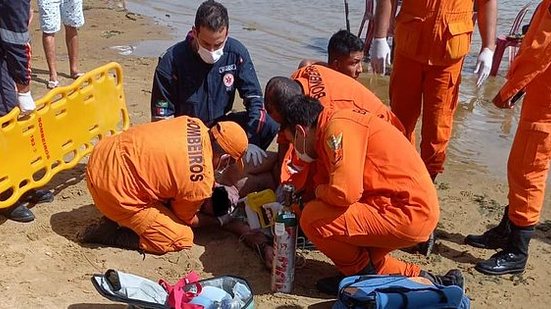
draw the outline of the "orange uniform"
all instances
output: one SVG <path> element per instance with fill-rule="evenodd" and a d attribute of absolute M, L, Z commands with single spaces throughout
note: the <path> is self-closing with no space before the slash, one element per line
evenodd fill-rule
<path fill-rule="evenodd" d="M 405 263 L 388 256 L 388 253 L 398 248 L 409 247 L 426 240 L 435 228 L 439 218 L 439 207 L 436 191 L 423 163 L 415 149 L 399 131 L 374 115 L 363 110 L 346 109 L 336 112 L 326 119 L 319 117 L 316 132 L 317 171 L 315 178 L 317 187 L 315 193 L 316 199 L 306 204 L 301 216 L 300 224 L 307 237 L 325 254 L 332 260 L 342 273 L 348 275 L 357 273 L 371 265 L 381 274 L 398 273 L 409 276 L 418 276 L 420 269 L 417 265 Z"/>
<path fill-rule="evenodd" d="M 300 83 L 305 95 L 318 99 L 324 108 L 320 117 L 325 119 L 335 111 L 340 109 L 353 108 L 365 110 L 392 124 L 401 131 L 404 132 L 403 126 L 395 115 L 368 89 L 363 85 L 352 78 L 337 71 L 321 65 L 311 65 L 299 69 L 292 74 L 292 79 Z M 314 167 L 300 161 L 296 156 L 291 145 L 286 152 L 283 166 L 281 170 L 281 182 L 290 182 L 294 184 L 296 188 L 303 188 L 315 171 L 308 171 Z M 289 143 L 281 133 L 278 138 L 278 144 L 284 144 Z"/>
<path fill-rule="evenodd" d="M 199 119 L 183 116 L 177 118 L 136 126 L 118 135 L 105 138 L 97 144 L 90 158 L 86 171 L 89 190 L 98 209 L 108 218 L 136 232 L 140 238 L 140 248 L 145 251 L 159 254 L 191 247 L 193 243 L 193 233 L 189 225 L 195 215 L 204 201 L 211 196 L 214 183 L 214 173 L 212 163 L 212 149 L 208 129 Z"/>
<path fill-rule="evenodd" d="M 419 1 L 407 0 L 403 2 L 397 18 L 394 38 L 395 52 L 390 83 L 390 93 L 391 109 L 404 125 L 407 137 L 414 143 L 414 128 L 423 108 L 421 135 L 421 156 L 429 172 L 433 176 L 442 172 L 452 128 L 453 118 L 457 105 L 459 87 L 464 57 L 469 51 L 473 27 L 473 0 L 423 0 Z"/>
<path fill-rule="evenodd" d="M 545 187 L 551 156 L 551 0 L 545 0 L 540 5 L 533 17 L 527 33 L 523 40 L 519 53 L 509 71 L 508 80 L 494 99 L 494 103 L 499 106 L 505 106 L 508 101 L 520 91 L 526 91 L 518 126 L 511 150 L 508 163 L 509 203 L 509 217 L 512 223 L 520 227 L 532 226 L 538 223 L 543 205 Z"/>

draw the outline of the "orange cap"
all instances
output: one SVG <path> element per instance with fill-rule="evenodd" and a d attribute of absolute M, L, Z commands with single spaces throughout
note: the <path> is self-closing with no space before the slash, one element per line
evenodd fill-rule
<path fill-rule="evenodd" d="M 214 138 L 224 151 L 237 161 L 245 154 L 248 146 L 248 139 L 246 134 L 244 130 L 237 123 L 230 121 L 223 121 L 218 123 L 210 129 Z"/>

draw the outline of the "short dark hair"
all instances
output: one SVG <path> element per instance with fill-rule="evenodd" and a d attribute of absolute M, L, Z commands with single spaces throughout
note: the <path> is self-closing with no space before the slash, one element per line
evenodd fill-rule
<path fill-rule="evenodd" d="M 229 19 L 227 10 L 222 4 L 217 2 L 213 0 L 207 0 L 202 3 L 197 10 L 195 20 L 195 28 L 199 31 L 200 26 L 206 27 L 213 31 L 217 32 L 224 28 L 229 28 Z"/>
<path fill-rule="evenodd" d="M 317 124 L 317 120 L 324 107 L 318 99 L 303 95 L 298 95 L 292 97 L 281 106 L 282 121 L 281 130 L 288 129 L 294 134 L 296 125 L 301 125 L 307 127 L 313 127 Z"/>
<path fill-rule="evenodd" d="M 363 41 L 358 37 L 350 32 L 346 30 L 341 30 L 333 34 L 329 41 L 328 46 L 328 64 L 339 58 L 347 57 L 353 52 L 363 51 L 364 45 Z"/>
<path fill-rule="evenodd" d="M 265 105 L 272 107 L 279 113 L 281 113 L 281 105 L 290 100 L 293 96 L 299 95 L 303 93 L 301 86 L 295 81 L 287 77 L 279 76 L 275 76 L 268 81 L 265 88 Z"/>
<path fill-rule="evenodd" d="M 227 214 L 230 209 L 231 205 L 231 201 L 229 199 L 228 193 L 225 187 L 220 186 L 214 188 L 211 198 L 212 204 L 213 213 L 215 217 L 221 216 Z"/>

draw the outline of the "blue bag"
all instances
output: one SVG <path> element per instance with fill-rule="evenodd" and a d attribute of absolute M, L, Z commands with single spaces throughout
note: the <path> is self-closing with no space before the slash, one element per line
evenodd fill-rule
<path fill-rule="evenodd" d="M 466 309 L 470 308 L 470 300 L 459 286 L 445 286 L 435 285 L 426 278 L 416 277 L 408 277 L 397 275 L 364 275 L 360 276 L 350 276 L 342 279 L 339 285 L 338 298 L 332 309 L 357 308 L 381 309 L 412 308 L 455 308 Z"/>

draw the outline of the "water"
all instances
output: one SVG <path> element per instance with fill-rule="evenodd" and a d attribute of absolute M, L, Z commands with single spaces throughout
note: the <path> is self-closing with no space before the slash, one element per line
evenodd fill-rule
<path fill-rule="evenodd" d="M 230 19 L 230 35 L 238 39 L 249 49 L 262 86 L 272 77 L 278 75 L 288 76 L 296 67 L 301 59 L 306 58 L 326 59 L 326 48 L 329 37 L 335 32 L 346 27 L 343 1 L 315 0 L 290 1 L 286 0 L 230 0 L 221 2 L 228 8 Z M 472 73 L 480 46 L 480 38 L 476 30 L 471 51 L 466 60 L 464 68 L 458 110 L 455 116 L 454 133 L 450 143 L 446 168 L 456 170 L 492 176 L 505 182 L 506 170 L 506 162 L 518 120 L 519 108 L 512 110 L 502 110 L 497 108 L 490 102 L 504 81 L 503 77 L 490 78 L 482 88 L 478 89 L 475 84 L 476 80 Z M 175 39 L 168 41 L 149 41 L 137 43 L 134 53 L 141 56 L 158 56 L 168 47 L 184 37 L 193 24 L 196 9 L 201 1 L 182 0 L 178 1 L 167 0 L 147 1 L 132 0 L 128 2 L 128 10 L 155 17 L 157 21 L 170 27 L 174 31 Z M 498 34 L 508 34 L 512 22 L 520 9 L 529 0 L 498 0 Z M 379 77 L 366 73 L 360 79 L 365 84 L 382 99 L 388 102 L 388 77 Z M 352 32 L 357 33 L 364 11 L 365 1 L 349 0 L 349 18 Z M 506 71 L 508 59 L 504 58 L 501 67 L 501 76 Z M 528 22 L 535 5 L 525 19 L 524 24 Z"/>

